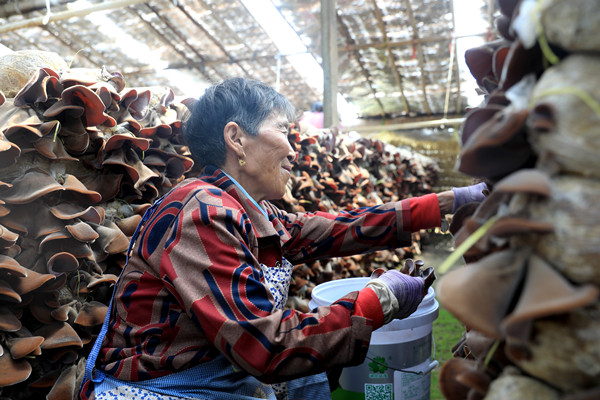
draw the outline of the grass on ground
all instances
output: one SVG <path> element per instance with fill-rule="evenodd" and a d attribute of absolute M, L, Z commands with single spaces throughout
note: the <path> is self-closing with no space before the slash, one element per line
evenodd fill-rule
<path fill-rule="evenodd" d="M 464 329 L 462 323 L 440 305 L 438 318 L 433 323 L 433 335 L 436 350 L 435 359 L 439 362 L 439 366 L 434 369 L 431 373 L 431 381 L 430 400 L 443 400 L 444 398 L 440 390 L 438 382 L 440 368 L 446 360 L 452 358 L 452 347 L 457 344 L 463 335 Z"/>

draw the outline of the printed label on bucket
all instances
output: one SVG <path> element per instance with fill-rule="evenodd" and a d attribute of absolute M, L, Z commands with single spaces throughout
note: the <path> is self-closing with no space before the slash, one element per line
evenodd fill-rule
<path fill-rule="evenodd" d="M 365 400 L 394 400 L 393 393 L 393 385 L 388 383 L 389 384 L 365 384 Z"/>
<path fill-rule="evenodd" d="M 420 375 L 398 371 L 394 371 L 394 400 L 430 400 L 430 373 Z"/>

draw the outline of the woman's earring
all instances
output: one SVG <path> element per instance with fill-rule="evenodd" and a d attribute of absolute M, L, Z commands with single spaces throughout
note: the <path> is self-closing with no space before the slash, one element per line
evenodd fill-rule
<path fill-rule="evenodd" d="M 238 162 L 241 168 L 242 167 L 246 165 L 246 163 L 245 159 L 241 158 L 240 159 L 239 157 Z"/>

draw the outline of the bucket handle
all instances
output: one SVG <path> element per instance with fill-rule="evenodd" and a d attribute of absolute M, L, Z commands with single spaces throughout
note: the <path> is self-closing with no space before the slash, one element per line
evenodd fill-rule
<path fill-rule="evenodd" d="M 417 370 L 405 369 L 400 370 L 398 371 L 409 373 L 420 375 L 425 375 L 429 373 L 435 368 L 440 365 L 438 361 L 434 359 L 430 362 L 426 368 Z"/>
<path fill-rule="evenodd" d="M 385 366 L 395 371 L 413 374 L 418 375 L 425 375 L 431 372 L 435 368 L 440 365 L 437 360 L 433 359 L 425 368 L 411 369 L 393 368 L 395 367 L 385 364 Z M 378 362 L 377 360 L 366 357 L 369 360 L 377 364 L 384 365 Z"/>

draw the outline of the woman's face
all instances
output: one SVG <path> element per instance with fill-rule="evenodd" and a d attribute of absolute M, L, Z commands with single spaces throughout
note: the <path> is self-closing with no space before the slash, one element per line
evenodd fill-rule
<path fill-rule="evenodd" d="M 287 181 L 290 177 L 290 173 L 296 154 L 288 139 L 290 123 L 284 115 L 275 111 L 271 116 L 264 120 L 258 130 L 258 136 L 248 136 L 244 149 L 246 156 L 246 165 L 241 169 L 243 174 L 243 182 L 239 182 L 256 201 L 280 199 L 284 195 Z"/>

